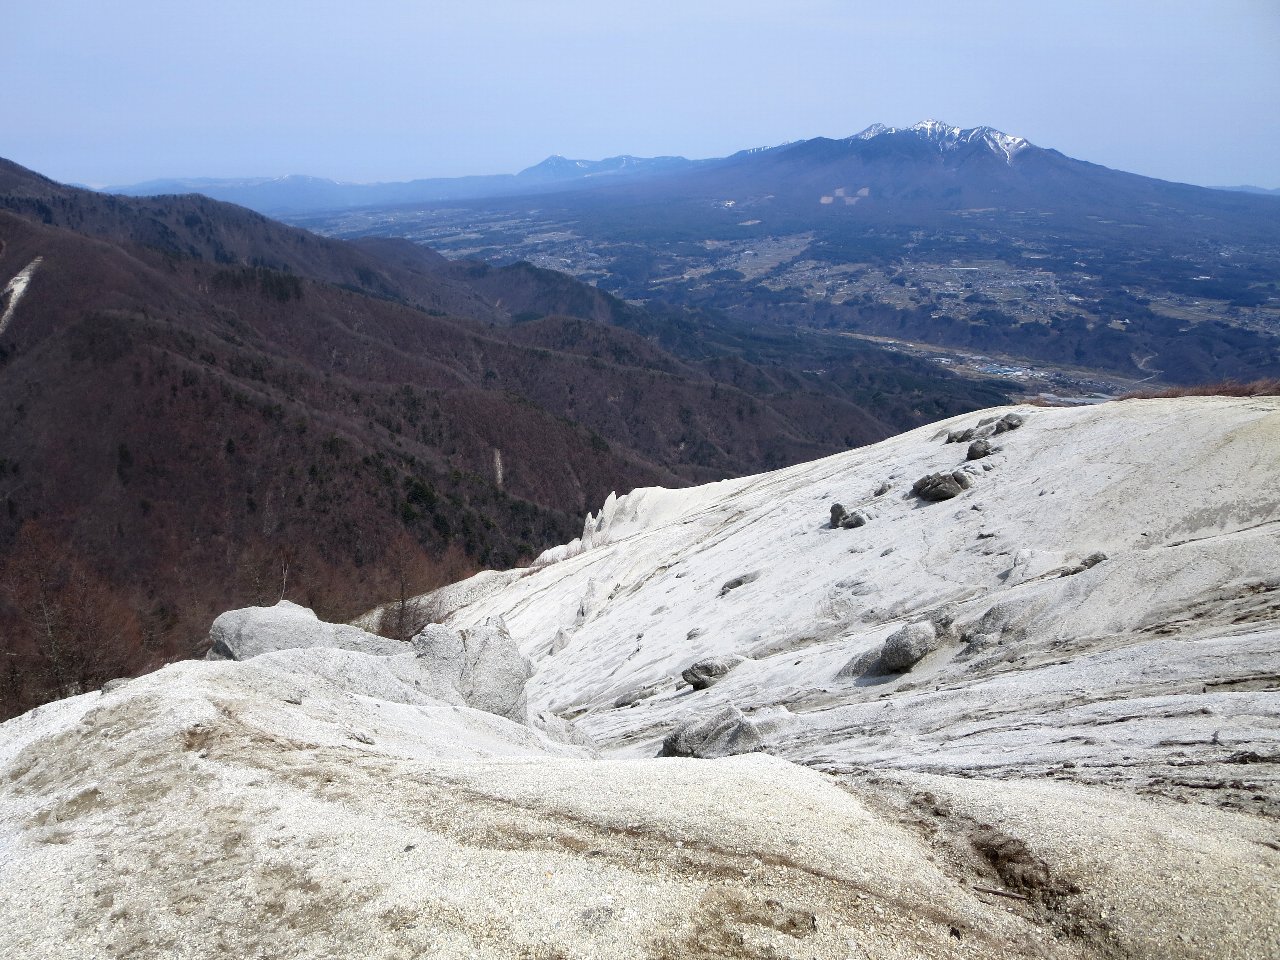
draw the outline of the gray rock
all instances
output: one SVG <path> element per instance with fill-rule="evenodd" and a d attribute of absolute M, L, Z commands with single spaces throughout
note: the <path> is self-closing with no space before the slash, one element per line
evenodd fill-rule
<path fill-rule="evenodd" d="M 764 752 L 768 736 L 784 726 L 789 715 L 781 709 L 750 717 L 736 707 L 729 705 L 709 715 L 692 717 L 680 724 L 664 739 L 660 756 L 711 759 L 755 752 Z"/>
<path fill-rule="evenodd" d="M 756 571 L 733 578 L 723 584 L 718 595 L 722 597 L 730 592 L 756 580 L 760 574 Z"/>
<path fill-rule="evenodd" d="M 1061 577 L 1072 576 L 1085 571 L 1108 559 L 1107 554 L 1100 551 L 1091 554 L 1076 564 L 1066 568 L 1058 575 Z"/>
<path fill-rule="evenodd" d="M 855 510 L 845 515 L 840 523 L 840 527 L 844 529 L 850 529 L 860 527 L 866 525 L 869 521 L 870 517 L 865 511 L 859 510 Z"/>
<path fill-rule="evenodd" d="M 958 496 L 970 484 L 962 482 L 956 478 L 954 473 L 935 473 L 918 479 L 912 486 L 912 493 L 922 499 L 930 501 L 943 501 Z"/>
<path fill-rule="evenodd" d="M 1023 425 L 1025 421 L 1024 417 L 1015 413 L 1007 413 L 994 423 L 994 433 L 998 434 L 1017 429 Z"/>
<path fill-rule="evenodd" d="M 884 481 L 878 485 L 874 492 L 874 496 L 879 497 L 889 492 L 893 486 L 889 481 Z"/>
<path fill-rule="evenodd" d="M 533 673 L 532 664 L 521 655 L 514 640 L 500 622 L 456 630 L 439 624 L 428 625 L 413 638 L 412 645 L 417 657 L 424 662 L 429 673 L 449 684 L 469 706 L 523 723 L 529 720 L 524 686 Z"/>
<path fill-rule="evenodd" d="M 968 449 L 966 459 L 970 461 L 978 460 L 988 456 L 994 452 L 995 449 L 988 439 L 977 439 L 972 442 Z"/>
<path fill-rule="evenodd" d="M 847 515 L 844 506 L 838 503 L 833 503 L 830 509 L 830 525 L 832 529 L 839 528 Z"/>
<path fill-rule="evenodd" d="M 706 689 L 723 679 L 729 672 L 745 661 L 744 657 L 736 655 L 726 655 L 699 660 L 682 671 L 681 677 L 696 690 Z"/>
<path fill-rule="evenodd" d="M 906 625 L 886 639 L 880 657 L 881 667 L 890 672 L 906 672 L 928 653 L 937 648 L 938 635 L 934 624 L 930 621 L 921 621 Z"/>
<path fill-rule="evenodd" d="M 998 422 L 989 419 L 981 422 L 978 426 L 961 430 L 949 431 L 946 443 L 966 443 L 976 439 L 988 437 L 998 431 Z"/>
<path fill-rule="evenodd" d="M 329 623 L 319 620 L 312 610 L 288 601 L 282 601 L 271 607 L 249 607 L 225 612 L 213 622 L 209 635 L 211 647 L 205 659 L 243 661 L 263 654 L 283 650 L 315 647 L 345 649 L 377 656 L 392 656 L 405 652 L 406 646 L 401 642 L 380 637 L 350 625 Z"/>

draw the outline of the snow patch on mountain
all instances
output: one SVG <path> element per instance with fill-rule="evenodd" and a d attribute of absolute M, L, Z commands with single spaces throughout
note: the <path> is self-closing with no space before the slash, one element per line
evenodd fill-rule
<path fill-rule="evenodd" d="M 13 277 L 0 292 L 0 303 L 4 308 L 3 313 L 0 317 L 0 336 L 4 333 L 13 318 L 18 304 L 25 294 L 33 276 L 43 261 L 43 257 L 37 257 Z"/>

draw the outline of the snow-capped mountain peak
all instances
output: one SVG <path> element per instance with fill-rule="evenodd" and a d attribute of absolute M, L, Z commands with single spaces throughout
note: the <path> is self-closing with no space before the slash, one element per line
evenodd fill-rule
<path fill-rule="evenodd" d="M 868 140 L 881 134 L 898 132 L 898 128 L 890 127 L 881 123 L 874 123 L 859 133 L 850 138 L 852 140 Z"/>
<path fill-rule="evenodd" d="M 849 142 L 870 140 L 883 135 L 904 134 L 913 134 L 936 145 L 940 151 L 946 152 L 977 142 L 985 144 L 991 151 L 1011 164 L 1015 156 L 1031 144 L 1024 138 L 1008 134 L 985 125 L 972 128 L 962 128 L 929 118 L 906 128 L 901 128 L 875 123 L 848 139 Z"/>
<path fill-rule="evenodd" d="M 946 142 L 962 139 L 965 131 L 958 127 L 952 126 L 942 121 L 932 119 L 928 119 L 910 126 L 909 130 L 922 136 L 927 139 L 936 140 Z"/>

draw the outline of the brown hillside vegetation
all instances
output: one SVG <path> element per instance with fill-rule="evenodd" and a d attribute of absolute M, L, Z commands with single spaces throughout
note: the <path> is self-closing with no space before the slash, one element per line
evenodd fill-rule
<path fill-rule="evenodd" d="M 707 481 L 822 456 L 940 415 L 1002 401 L 1003 393 L 869 353 L 844 355 L 841 378 L 828 381 L 738 354 L 712 364 L 668 352 L 643 325 L 663 322 L 558 274 L 519 267 L 471 270 L 406 242 L 340 243 L 275 224 L 248 211 L 196 197 L 133 201 L 63 187 L 0 163 L 0 282 L 43 258 L 0 341 L 0 646 L 5 672 L 0 715 L 174 658 L 201 652 L 209 621 L 225 608 L 289 597 L 333 620 L 488 566 L 510 566 L 578 533 L 582 516 L 614 490 Z M 54 616 L 44 638 L 33 632 L 32 597 L 59 611 L 94 606 L 105 631 Z M 28 556 L 46 573 L 32 586 Z"/>
<path fill-rule="evenodd" d="M 1239 397 L 1280 395 L 1280 379 L 1268 378 L 1244 382 L 1228 380 L 1215 383 L 1165 388 L 1149 391 L 1138 391 L 1127 393 L 1118 398 L 1122 400 L 1135 399 L 1161 399 L 1191 396 L 1224 396 Z"/>

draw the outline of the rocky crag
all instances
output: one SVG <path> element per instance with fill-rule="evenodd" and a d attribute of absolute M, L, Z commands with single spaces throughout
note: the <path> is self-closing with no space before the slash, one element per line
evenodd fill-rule
<path fill-rule="evenodd" d="M 531 568 L 483 574 L 417 601 L 437 623 L 400 645 L 287 605 L 228 612 L 214 624 L 211 657 L 37 709 L 0 727 L 0 953 L 13 956 L 984 957 L 1272 957 L 1280 942 L 1280 398 L 1138 400 L 1077 409 L 1005 408 L 952 419 L 878 444 L 769 474 L 679 491 L 648 489 L 610 500 L 575 542 L 548 552 Z"/>

